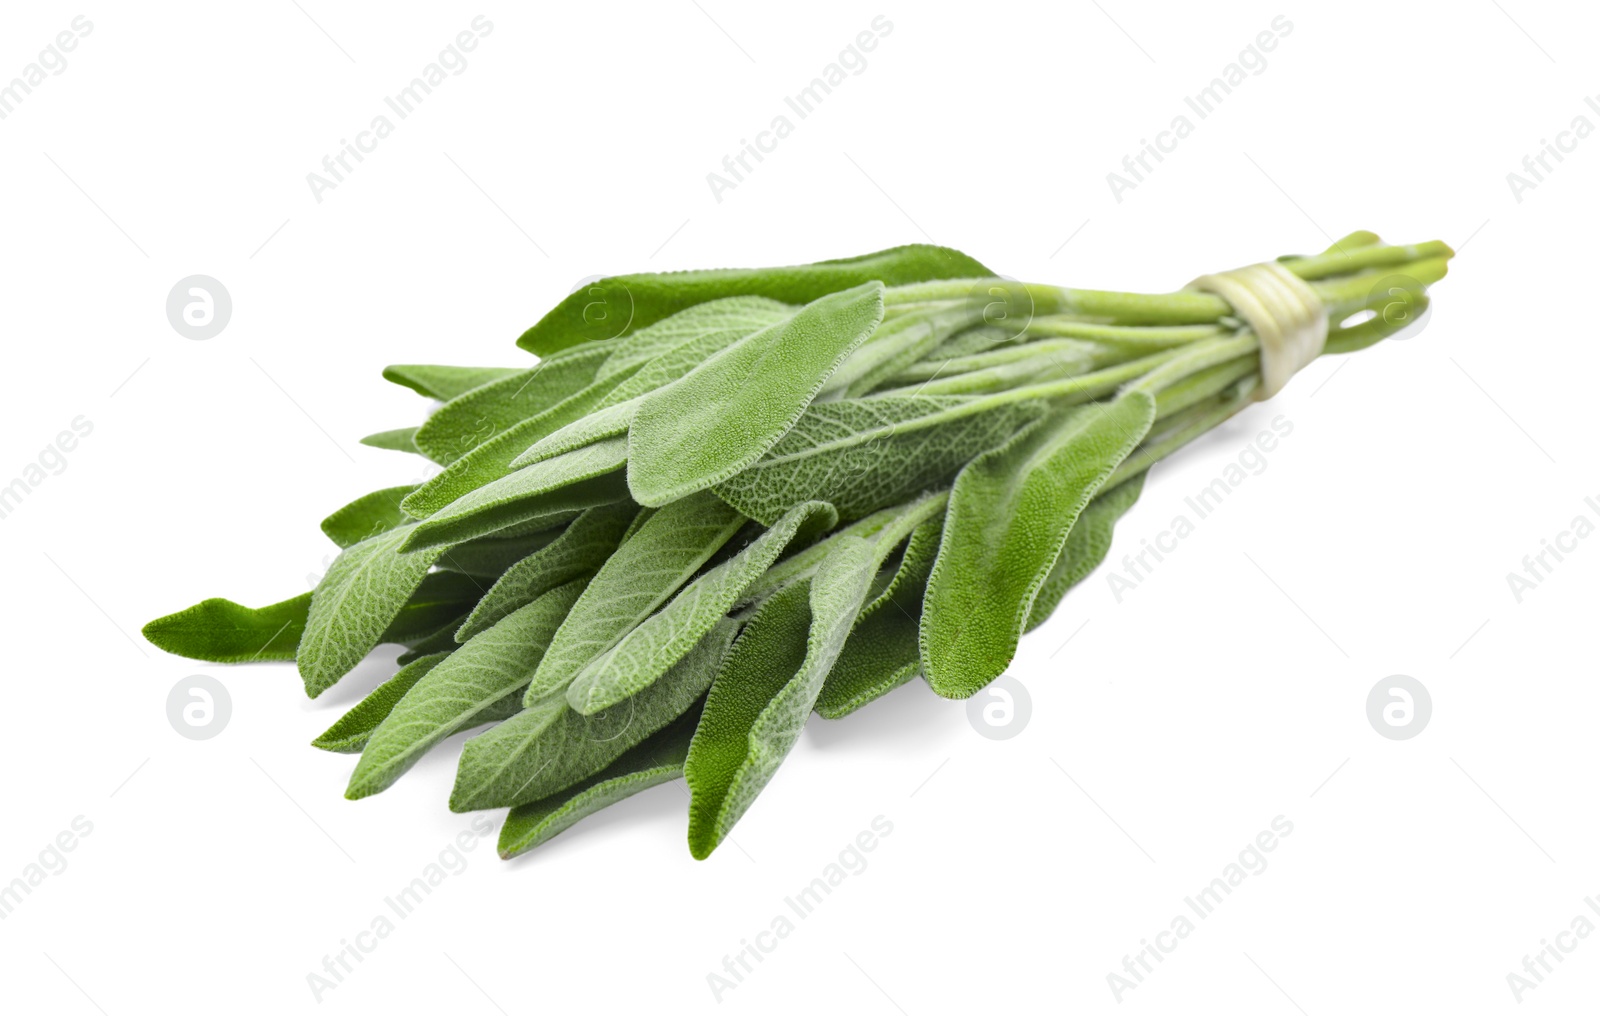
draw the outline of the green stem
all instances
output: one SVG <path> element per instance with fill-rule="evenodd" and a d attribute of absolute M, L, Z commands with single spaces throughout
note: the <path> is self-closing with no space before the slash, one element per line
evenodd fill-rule
<path fill-rule="evenodd" d="M 1157 462 L 1213 429 L 1253 403 L 1254 379 L 1240 385 L 1236 391 L 1213 404 L 1196 407 L 1175 418 L 1176 424 L 1153 439 L 1145 442 L 1115 470 L 1102 489 L 1109 490 L 1123 482 L 1147 471 Z"/>

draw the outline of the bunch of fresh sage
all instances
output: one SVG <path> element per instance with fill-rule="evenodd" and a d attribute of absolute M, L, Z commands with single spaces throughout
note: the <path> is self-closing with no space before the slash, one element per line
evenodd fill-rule
<path fill-rule="evenodd" d="M 384 376 L 438 403 L 422 425 L 374 434 L 365 444 L 423 455 L 443 468 L 423 484 L 378 490 L 334 511 L 321 528 L 342 550 L 314 591 L 255 610 L 215 598 L 149 623 L 144 635 L 163 650 L 211 662 L 295 661 L 311 698 L 325 692 L 382 642 L 405 646 L 397 671 L 312 743 L 332 752 L 360 753 L 345 796 L 355 800 L 385 790 L 440 741 L 469 728 L 449 802 L 453 811 L 510 808 L 499 842 L 505 858 L 524 852 L 603 806 L 680 776 L 689 784 L 688 846 L 697 859 L 710 855 L 772 777 L 812 712 L 839 718 L 919 676 L 941 697 L 970 697 L 1005 670 L 1019 644 L 1106 555 L 1114 525 L 1138 497 L 1149 466 L 1249 405 L 1262 378 L 1262 340 L 1227 300 L 1193 288 L 1151 296 L 1012 283 L 955 250 L 915 245 L 811 266 L 614 276 L 572 294 L 518 341 L 540 359 L 526 367 L 391 366 Z M 1329 319 L 1324 353 L 1357 351 L 1397 331 L 1422 311 L 1452 252 L 1440 242 L 1395 247 L 1358 232 L 1319 254 L 1277 260 L 1310 289 Z"/>

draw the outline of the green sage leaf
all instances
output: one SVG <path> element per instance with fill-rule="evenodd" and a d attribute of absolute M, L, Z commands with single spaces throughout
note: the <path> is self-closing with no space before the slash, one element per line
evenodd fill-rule
<path fill-rule="evenodd" d="M 306 629 L 300 640 L 297 662 L 308 696 L 315 698 L 339 680 L 380 642 L 384 633 L 422 581 L 439 552 L 400 554 L 399 549 L 415 527 L 407 524 L 343 549 L 313 593 Z"/>
<path fill-rule="evenodd" d="M 627 439 L 614 437 L 523 468 L 464 494 L 409 529 L 406 551 L 415 551 L 490 534 L 519 523 L 540 519 L 557 513 L 615 503 L 628 497 L 622 469 L 627 457 Z"/>
<path fill-rule="evenodd" d="M 844 646 L 826 678 L 815 708 L 825 718 L 838 719 L 877 699 L 914 678 L 920 670 L 919 621 L 925 585 L 939 547 L 943 520 L 932 519 L 916 527 L 890 581 L 862 608 Z"/>
<path fill-rule="evenodd" d="M 758 459 L 794 425 L 824 382 L 881 321 L 883 285 L 875 282 L 814 300 L 785 321 L 742 338 L 674 382 L 647 395 L 636 411 L 629 432 L 628 483 L 635 500 L 647 505 L 660 505 L 723 481 Z"/>
<path fill-rule="evenodd" d="M 1033 602 L 1026 627 L 1030 632 L 1049 618 L 1067 592 L 1097 568 L 1109 552 L 1115 524 L 1137 500 L 1141 493 L 1145 474 L 1142 473 L 1100 494 L 1085 508 L 1071 528 L 1061 552 Z"/>
<path fill-rule="evenodd" d="M 621 275 L 604 279 L 571 294 L 518 339 L 518 346 L 542 356 L 580 344 L 629 334 L 694 305 L 731 296 L 758 296 L 793 305 L 805 304 L 824 295 L 876 280 L 889 287 L 933 280 L 990 277 L 993 273 L 974 259 L 949 248 L 915 244 L 853 257 L 796 266 L 749 269 L 730 269 Z"/>
<path fill-rule="evenodd" d="M 516 564 L 558 539 L 565 530 L 558 525 L 519 536 L 502 536 L 498 533 L 449 546 L 436 562 L 436 567 L 494 582 Z"/>
<path fill-rule="evenodd" d="M 714 488 L 718 495 L 748 516 L 768 524 L 795 505 L 812 499 L 833 503 L 844 520 L 853 520 L 946 483 L 974 456 L 1001 444 L 1043 411 L 1038 402 L 1007 403 L 981 412 L 971 399 L 952 396 L 881 396 L 812 404 L 794 427 L 757 462 Z"/>
<path fill-rule="evenodd" d="M 530 708 L 548 696 L 561 691 L 591 662 L 608 651 L 661 606 L 742 528 L 747 519 L 707 491 L 675 501 L 657 510 L 608 558 L 556 634 L 531 683 L 524 704 Z"/>
<path fill-rule="evenodd" d="M 405 365 L 386 366 L 382 376 L 391 382 L 411 389 L 422 395 L 444 403 L 486 384 L 520 372 L 517 368 L 441 366 L 437 365 Z"/>
<path fill-rule="evenodd" d="M 580 713 L 589 715 L 613 706 L 646 687 L 686 653 L 731 609 L 742 594 L 765 572 L 788 545 L 832 528 L 838 519 L 835 511 L 824 502 L 809 502 L 794 509 L 740 551 L 694 579 L 658 611 L 644 619 L 609 650 L 588 662 L 567 687 L 567 702 Z"/>
<path fill-rule="evenodd" d="M 449 655 L 446 651 L 420 657 L 403 666 L 390 678 L 375 689 L 348 711 L 326 731 L 311 742 L 314 747 L 337 753 L 360 753 L 372 733 L 401 699 L 425 674 Z"/>
<path fill-rule="evenodd" d="M 415 454 L 421 454 L 413 441 L 418 427 L 407 427 L 383 431 L 368 435 L 360 439 L 360 443 L 372 447 L 388 450 L 400 451 Z"/>
<path fill-rule="evenodd" d="M 684 769 L 691 793 L 689 847 L 696 859 L 709 856 L 755 799 L 796 742 L 867 593 L 879 563 L 892 546 L 851 536 L 837 544 L 812 578 L 779 591 L 757 610 L 715 678 Z"/>
<path fill-rule="evenodd" d="M 721 623 L 660 679 L 613 710 L 586 717 L 572 710 L 559 693 L 540 700 L 499 725 L 466 741 L 449 803 L 456 812 L 508 806 L 513 807 L 546 798 L 602 771 L 628 749 L 690 710 L 709 686 L 726 653 L 737 626 L 730 620 Z"/>
<path fill-rule="evenodd" d="M 642 399 L 635 398 L 625 402 L 597 409 L 581 418 L 534 442 L 510 462 L 509 468 L 515 470 L 606 439 L 626 435 L 637 407 Z"/>
<path fill-rule="evenodd" d="M 484 592 L 482 584 L 471 576 L 449 572 L 432 572 L 425 575 L 384 632 L 379 642 L 415 646 L 438 632 L 441 627 L 466 613 Z"/>
<path fill-rule="evenodd" d="M 1002 673 L 1013 657 L 1034 600 L 1060 554 L 1074 521 L 1120 462 L 1138 445 L 1154 421 L 1155 400 L 1142 391 L 1128 390 L 1111 401 L 1061 409 L 996 450 L 980 455 L 964 468 L 953 486 L 939 554 L 928 584 L 921 621 L 922 662 L 930 686 L 943 697 L 968 697 Z"/>
<path fill-rule="evenodd" d="M 651 787 L 681 778 L 690 743 L 698 720 L 699 710 L 692 709 L 669 725 L 633 747 L 602 771 L 556 794 L 512 809 L 500 831 L 498 850 L 503 860 L 518 856 L 547 841 L 585 817 Z"/>
<path fill-rule="evenodd" d="M 592 384 L 537 415 L 519 422 L 503 432 L 483 442 L 449 464 L 443 471 L 426 482 L 404 500 L 404 509 L 416 518 L 426 518 L 464 495 L 512 472 L 515 467 L 514 460 L 533 443 L 586 416 L 604 395 L 627 375 L 616 375 Z"/>
<path fill-rule="evenodd" d="M 418 448 L 436 461 L 448 463 L 524 421 L 554 407 L 590 385 L 599 366 L 609 352 L 602 346 L 556 357 L 476 387 L 448 401 L 419 428 L 414 440 Z"/>
<path fill-rule="evenodd" d="M 293 660 L 306 623 L 313 595 L 309 592 L 260 608 L 249 608 L 223 598 L 210 598 L 183 610 L 156 619 L 143 626 L 142 635 L 163 651 L 195 660 L 223 663 Z"/>
<path fill-rule="evenodd" d="M 321 526 L 323 532 L 340 547 L 344 548 L 412 521 L 411 516 L 399 507 L 406 496 L 416 489 L 412 484 L 383 489 L 362 496 L 337 510 L 322 521 Z"/>
<path fill-rule="evenodd" d="M 553 588 L 598 570 L 617 547 L 638 508 L 631 501 L 586 510 L 548 545 L 509 568 L 483 596 L 455 635 L 456 642 L 466 642 L 521 607 L 532 602 Z"/>
<path fill-rule="evenodd" d="M 371 734 L 345 793 L 348 799 L 358 799 L 387 789 L 432 747 L 451 734 L 482 722 L 485 711 L 496 708 L 508 715 L 520 709 L 521 688 L 528 682 L 552 635 L 581 593 L 585 580 L 580 579 L 552 589 L 468 641 L 416 683 Z"/>
<path fill-rule="evenodd" d="M 597 379 L 622 371 L 635 369 L 708 334 L 730 332 L 736 335 L 746 335 L 787 318 L 797 309 L 786 304 L 756 296 L 740 296 L 710 301 L 686 309 L 634 332 L 615 343 L 610 354 L 597 373 Z"/>

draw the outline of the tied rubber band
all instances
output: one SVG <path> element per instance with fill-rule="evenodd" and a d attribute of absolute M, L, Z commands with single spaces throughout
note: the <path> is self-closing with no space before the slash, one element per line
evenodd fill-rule
<path fill-rule="evenodd" d="M 1221 296 L 1259 338 L 1262 382 L 1257 391 L 1257 400 L 1269 399 L 1284 387 L 1292 376 L 1322 354 L 1328 331 L 1328 314 L 1313 290 L 1301 279 L 1277 262 L 1267 262 L 1199 277 L 1187 287 Z"/>

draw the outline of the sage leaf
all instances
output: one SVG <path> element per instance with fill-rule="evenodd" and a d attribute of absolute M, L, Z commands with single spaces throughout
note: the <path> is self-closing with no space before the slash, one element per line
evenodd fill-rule
<path fill-rule="evenodd" d="M 858 354 L 829 381 L 826 391 L 839 391 L 850 397 L 865 395 L 885 380 L 919 360 L 957 332 L 982 321 L 982 306 L 972 301 L 964 301 L 953 307 L 939 307 L 906 315 L 884 323 L 861 348 Z"/>
<path fill-rule="evenodd" d="M 756 329 L 741 326 L 701 332 L 682 344 L 667 350 L 637 367 L 637 372 L 623 378 L 612 391 L 599 400 L 597 408 L 587 416 L 536 442 L 511 463 L 513 468 L 532 463 L 598 440 L 627 433 L 637 409 L 646 395 L 684 376 L 705 360 Z M 775 308 L 759 316 L 769 324 L 784 320 L 796 309 L 769 301 L 760 301 L 760 305 Z M 660 323 L 664 325 L 696 312 L 697 307 Z M 753 323 L 758 316 L 747 312 L 742 316 Z"/>
<path fill-rule="evenodd" d="M 1033 602 L 1026 627 L 1030 632 L 1049 618 L 1067 592 L 1097 568 L 1109 552 L 1115 524 L 1137 500 L 1142 490 L 1144 475 L 1140 474 L 1099 495 L 1085 508 L 1071 528 L 1062 550 Z"/>
<path fill-rule="evenodd" d="M 362 496 L 337 510 L 322 521 L 321 526 L 323 532 L 340 547 L 344 548 L 412 521 L 411 516 L 400 508 L 400 504 L 416 487 L 410 485 L 382 489 Z"/>
<path fill-rule="evenodd" d="M 939 363 L 949 359 L 978 354 L 1023 341 L 1017 334 L 1015 328 L 1005 328 L 994 325 L 978 325 L 953 334 L 932 351 L 924 362 Z"/>
<path fill-rule="evenodd" d="M 430 416 L 413 438 L 418 448 L 436 461 L 449 463 L 528 418 L 548 410 L 590 385 L 599 366 L 609 352 L 603 346 L 549 359 L 533 367 L 514 372 L 456 396 Z"/>
<path fill-rule="evenodd" d="M 602 771 L 556 794 L 512 808 L 499 834 L 498 851 L 502 859 L 509 859 L 539 846 L 585 817 L 644 790 L 680 778 L 699 715 L 698 710 L 692 710 L 630 749 Z"/>
<path fill-rule="evenodd" d="M 1155 400 L 1143 391 L 1130 389 L 1111 401 L 1061 409 L 996 450 L 980 455 L 962 470 L 953 487 L 938 556 L 925 595 L 920 634 L 924 669 L 931 688 L 944 697 L 968 697 L 1000 675 L 1011 661 L 1036 596 L 1059 555 L 1075 519 L 1123 459 L 1138 445 L 1154 421 Z"/>
<path fill-rule="evenodd" d="M 628 484 L 635 500 L 654 507 L 723 481 L 759 458 L 790 429 L 827 379 L 881 321 L 883 285 L 875 282 L 814 300 L 785 321 L 742 338 L 674 382 L 649 394 L 636 410 L 629 432 Z"/>
<path fill-rule="evenodd" d="M 889 287 L 933 280 L 990 277 L 993 273 L 972 258 L 949 248 L 914 244 L 854 257 L 796 266 L 749 269 L 725 269 L 612 276 L 571 294 L 518 339 L 518 346 L 542 356 L 580 344 L 615 337 L 643 328 L 686 308 L 720 298 L 745 295 L 764 297 L 787 304 L 802 305 L 825 295 L 875 280 Z"/>
<path fill-rule="evenodd" d="M 413 441 L 418 427 L 407 427 L 383 431 L 368 435 L 360 439 L 360 443 L 372 447 L 388 450 L 400 451 L 415 454 L 421 454 Z"/>
<path fill-rule="evenodd" d="M 1010 403 L 978 413 L 976 402 L 956 396 L 885 396 L 812 404 L 788 433 L 759 461 L 715 487 L 717 494 L 748 516 L 769 524 L 795 505 L 812 499 L 833 503 L 844 521 L 854 520 L 948 482 L 973 456 L 1000 445 L 1043 411 L 1040 403 L 1029 401 Z"/>
<path fill-rule="evenodd" d="M 387 366 L 382 373 L 385 379 L 440 402 L 447 402 L 476 388 L 519 372 L 517 368 L 481 367 L 470 367 L 404 364 Z"/>
<path fill-rule="evenodd" d="M 261 608 L 249 608 L 223 598 L 210 598 L 183 610 L 156 619 L 143 626 L 142 635 L 163 651 L 195 660 L 223 663 L 293 660 L 309 613 L 312 595 L 308 592 Z"/>
<path fill-rule="evenodd" d="M 418 518 L 426 518 L 462 496 L 512 472 L 515 460 L 529 445 L 582 418 L 626 375 L 615 375 L 609 379 L 592 384 L 539 414 L 523 420 L 480 444 L 453 461 L 439 474 L 417 488 L 404 502 L 405 511 Z"/>
<path fill-rule="evenodd" d="M 312 746 L 331 752 L 348 754 L 361 752 L 372 733 L 407 692 L 431 669 L 447 657 L 449 653 L 435 653 L 418 658 L 403 666 L 390 678 L 371 692 L 324 732 L 311 742 Z"/>
<path fill-rule="evenodd" d="M 408 644 L 407 650 L 398 656 L 396 662 L 403 666 L 428 656 L 450 652 L 459 647 L 454 638 L 455 631 L 464 617 L 459 616 L 447 621 L 422 638 Z"/>
<path fill-rule="evenodd" d="M 468 575 L 440 571 L 426 574 L 383 633 L 380 642 L 413 646 L 430 637 L 453 619 L 465 614 L 484 592 L 479 581 Z"/>
<path fill-rule="evenodd" d="M 600 404 L 603 408 L 626 402 L 633 402 L 685 376 L 708 359 L 754 332 L 787 320 L 798 308 L 765 300 L 762 305 L 765 309 L 758 316 L 747 309 L 739 325 L 701 331 L 682 343 L 664 351 L 640 365 L 636 373 L 619 384 Z M 691 308 L 672 319 L 692 314 L 700 308 Z"/>
<path fill-rule="evenodd" d="M 625 402 L 601 408 L 536 441 L 510 462 L 510 469 L 518 469 L 609 438 L 626 435 L 641 398 L 635 398 Z"/>
<path fill-rule="evenodd" d="M 810 502 L 796 507 L 747 546 L 690 582 L 665 606 L 642 621 L 609 650 L 589 662 L 567 686 L 567 702 L 580 713 L 589 715 L 612 707 L 646 687 L 686 653 L 723 617 L 750 585 L 760 577 L 790 543 L 832 528 L 838 518 L 832 507 L 822 502 Z"/>
<path fill-rule="evenodd" d="M 565 530 L 558 525 L 519 536 L 502 536 L 495 534 L 452 545 L 436 560 L 436 567 L 464 574 L 479 579 L 497 580 L 512 567 L 557 539 Z"/>
<path fill-rule="evenodd" d="M 829 671 L 816 704 L 816 711 L 825 718 L 838 719 L 877 699 L 914 678 L 920 671 L 919 622 L 925 585 L 939 547 L 943 520 L 932 519 L 915 528 L 889 582 L 864 605 L 837 660 Z"/>
<path fill-rule="evenodd" d="M 882 557 L 893 547 L 851 536 L 837 544 L 812 578 L 781 590 L 758 609 L 715 678 L 684 771 L 691 791 L 689 844 L 692 855 L 703 860 L 722 841 L 770 779 L 799 736 L 821 690 L 826 675 L 847 638 Z"/>
<path fill-rule="evenodd" d="M 615 503 L 628 497 L 622 470 L 627 454 L 627 439 L 615 438 L 579 448 L 557 457 L 530 465 L 468 492 L 409 529 L 406 551 L 415 551 L 486 535 L 520 523 L 540 519 L 557 513 Z"/>
<path fill-rule="evenodd" d="M 380 534 L 343 549 L 313 593 L 306 629 L 301 638 L 296 660 L 308 695 L 315 698 L 339 680 L 379 643 L 384 633 L 422 581 L 439 552 L 404 555 L 398 551 L 415 526 L 407 525 Z"/>
<path fill-rule="evenodd" d="M 606 652 L 661 606 L 743 527 L 747 519 L 707 491 L 672 502 L 658 510 L 612 553 L 555 635 L 529 687 L 524 704 L 530 708 L 543 699 L 564 689 L 588 664 Z"/>
<path fill-rule="evenodd" d="M 450 810 L 459 812 L 498 807 L 513 807 L 548 797 L 600 772 L 631 747 L 688 711 L 705 692 L 725 656 L 737 625 L 729 619 L 719 624 L 663 677 L 613 710 L 586 717 L 569 708 L 563 694 L 554 694 L 527 707 L 513 717 L 465 742 L 450 800 Z"/>
<path fill-rule="evenodd" d="M 456 642 L 465 642 L 492 626 L 521 607 L 532 602 L 553 588 L 598 570 L 618 546 L 637 509 L 631 502 L 591 508 L 578 517 L 549 544 L 510 567 L 481 598 L 455 635 Z"/>
<path fill-rule="evenodd" d="M 691 307 L 634 332 L 615 343 L 610 354 L 597 371 L 597 380 L 616 373 L 637 368 L 708 334 L 727 333 L 742 336 L 783 320 L 794 312 L 794 307 L 758 296 L 740 296 L 710 301 Z"/>
<path fill-rule="evenodd" d="M 581 593 L 585 580 L 580 579 L 552 589 L 468 641 L 416 683 L 371 734 L 344 795 L 353 800 L 387 789 L 433 746 L 455 732 L 480 723 L 483 712 L 497 706 L 512 713 L 520 709 L 520 691 L 530 677 L 552 635 Z"/>
<path fill-rule="evenodd" d="M 293 660 L 309 617 L 313 594 L 309 592 L 262 608 L 248 608 L 227 599 L 212 598 L 146 624 L 143 635 L 161 650 L 192 659 L 225 663 Z M 463 612 L 478 596 L 478 586 L 462 577 L 436 573 L 426 576 L 384 632 L 380 641 L 408 644 L 426 637 L 452 616 Z"/>

